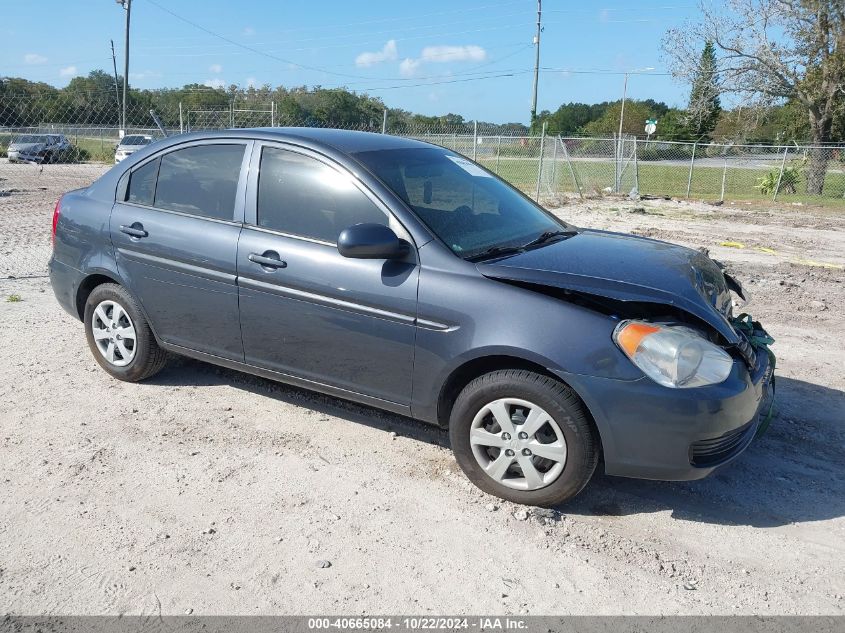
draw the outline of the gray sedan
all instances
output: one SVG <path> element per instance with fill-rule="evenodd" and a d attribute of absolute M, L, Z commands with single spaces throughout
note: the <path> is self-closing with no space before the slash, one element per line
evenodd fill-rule
<path fill-rule="evenodd" d="M 198 133 L 166 139 L 136 152 L 87 188 L 68 193 L 56 204 L 50 276 L 57 300 L 81 322 L 94 358 L 104 370 L 119 380 L 141 381 L 163 370 L 169 354 L 179 354 L 344 398 L 448 427 L 457 462 L 471 480 L 486 492 L 520 503 L 548 506 L 570 499 L 586 485 L 600 461 L 607 474 L 670 480 L 698 479 L 739 455 L 767 423 L 774 365 L 765 330 L 750 318 L 733 316 L 733 303 L 743 297 L 741 285 L 701 252 L 650 239 L 577 227 L 558 219 L 481 166 L 445 148 L 386 135 L 323 129 L 257 129 Z"/>
<path fill-rule="evenodd" d="M 73 149 L 69 140 L 62 134 L 24 134 L 16 138 L 7 148 L 7 155 L 9 162 L 24 162 L 47 163 L 59 162 L 68 158 Z"/>

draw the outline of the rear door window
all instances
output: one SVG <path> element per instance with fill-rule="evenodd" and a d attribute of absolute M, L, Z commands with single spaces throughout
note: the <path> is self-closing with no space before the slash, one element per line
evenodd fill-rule
<path fill-rule="evenodd" d="M 359 223 L 373 223 L 389 225 L 389 218 L 354 183 L 352 178 L 316 159 L 293 152 L 265 146 L 262 151 L 258 180 L 257 221 L 259 226 L 290 234 L 335 243 L 342 230 Z"/>
<path fill-rule="evenodd" d="M 128 202 L 152 207 L 154 199 L 156 180 L 159 167 L 160 159 L 154 159 L 131 173 L 126 198 Z"/>
<path fill-rule="evenodd" d="M 245 148 L 244 144 L 210 144 L 190 147 L 168 153 L 161 157 L 153 205 L 158 208 L 223 220 L 233 220 L 236 193 Z M 133 186 L 130 181 L 130 195 Z"/>

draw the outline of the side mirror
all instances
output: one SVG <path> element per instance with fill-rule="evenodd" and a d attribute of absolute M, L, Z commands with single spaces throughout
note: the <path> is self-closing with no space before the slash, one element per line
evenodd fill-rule
<path fill-rule="evenodd" d="M 372 223 L 363 223 L 354 225 L 342 231 L 338 239 L 337 246 L 341 255 L 348 258 L 369 259 L 397 259 L 406 256 L 410 249 L 408 242 L 399 238 L 392 229 L 384 225 Z"/>

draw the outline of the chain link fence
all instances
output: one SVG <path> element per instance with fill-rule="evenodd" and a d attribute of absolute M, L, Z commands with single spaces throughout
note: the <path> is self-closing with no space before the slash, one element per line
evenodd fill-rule
<path fill-rule="evenodd" d="M 181 107 L 156 114 L 164 129 L 158 127 L 149 109 L 135 108 L 128 113 L 125 135 L 147 135 L 155 138 L 192 131 L 238 127 L 324 126 L 386 133 L 432 142 L 473 159 L 545 205 L 559 205 L 567 199 L 621 195 L 687 198 L 711 201 L 737 200 L 795 202 L 845 206 L 845 147 L 774 146 L 671 142 L 633 138 L 569 138 L 542 133 L 535 135 L 502 134 L 500 129 L 474 124 L 428 127 L 387 124 L 388 116 L 376 121 L 327 123 L 308 118 L 282 117 L 273 104 L 232 104 L 227 108 Z M 56 200 L 65 192 L 89 185 L 113 165 L 121 133 L 113 102 L 106 108 L 95 102 L 58 105 L 32 99 L 1 99 L 0 104 L 0 278 L 44 275 L 50 251 L 50 218 Z"/>

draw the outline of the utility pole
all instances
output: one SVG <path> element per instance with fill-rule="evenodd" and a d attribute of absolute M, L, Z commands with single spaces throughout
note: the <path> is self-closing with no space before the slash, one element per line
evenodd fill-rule
<path fill-rule="evenodd" d="M 127 108 L 128 81 L 129 63 L 130 20 L 131 16 L 131 0 L 115 0 L 117 4 L 121 5 L 126 12 L 125 23 L 125 58 L 123 84 L 122 114 L 121 123 L 123 134 L 126 132 L 127 120 L 126 112 Z"/>
<path fill-rule="evenodd" d="M 111 46 L 111 50 L 113 62 L 114 80 L 114 85 L 116 96 L 116 103 L 120 106 L 120 95 L 118 82 L 118 78 L 116 66 L 116 58 L 113 40 L 110 40 Z"/>
<path fill-rule="evenodd" d="M 538 79 L 539 73 L 540 52 L 541 22 L 541 15 L 542 11 L 541 4 L 542 0 L 537 0 L 537 25 L 536 34 L 534 38 L 535 50 L 535 61 L 533 83 L 531 113 L 531 124 L 533 124 L 536 118 L 537 106 Z"/>

